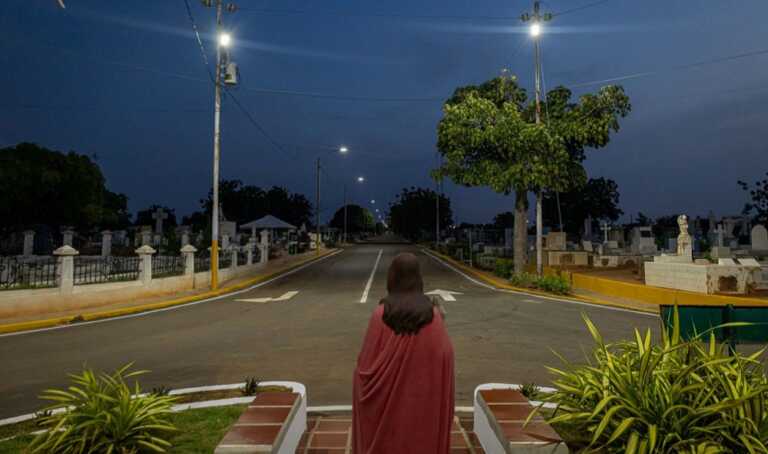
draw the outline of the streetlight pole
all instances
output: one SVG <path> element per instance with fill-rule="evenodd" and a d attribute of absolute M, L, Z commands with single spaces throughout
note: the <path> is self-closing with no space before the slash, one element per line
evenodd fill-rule
<path fill-rule="evenodd" d="M 347 184 L 345 183 L 343 187 L 344 189 L 344 196 L 343 200 L 344 206 L 344 226 L 343 243 L 345 243 L 346 245 L 347 239 L 347 218 L 348 220 L 347 213 Z"/>
<path fill-rule="evenodd" d="M 542 22 L 547 21 L 551 19 L 551 14 L 546 14 L 542 15 L 540 12 L 540 1 L 534 1 L 533 13 L 530 15 L 526 13 L 521 17 L 524 22 L 532 21 L 530 29 L 530 33 L 534 40 L 535 78 L 535 121 L 536 125 L 541 125 L 541 69 L 540 44 L 541 26 Z M 543 192 L 542 188 L 537 188 L 536 197 L 536 260 L 537 274 L 540 276 L 543 272 L 543 225 L 542 206 Z"/>
<path fill-rule="evenodd" d="M 317 158 L 316 171 L 317 174 L 316 179 L 316 236 L 316 254 L 319 255 L 320 253 L 321 229 L 320 226 L 320 180 L 321 162 L 319 157 Z"/>
<path fill-rule="evenodd" d="M 221 103 L 221 43 L 219 40 L 222 17 L 222 0 L 217 0 L 216 5 L 216 28 L 217 50 L 215 84 L 215 104 L 214 127 L 213 174 L 213 186 L 212 227 L 211 250 L 210 254 L 211 262 L 210 266 L 211 276 L 211 289 L 214 290 L 218 288 L 218 267 L 219 263 L 218 248 L 219 224 L 219 175 L 220 153 L 220 125 Z"/>

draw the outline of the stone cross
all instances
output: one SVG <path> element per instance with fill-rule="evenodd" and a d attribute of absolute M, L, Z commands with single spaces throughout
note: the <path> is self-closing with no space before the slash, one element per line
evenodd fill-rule
<path fill-rule="evenodd" d="M 713 230 L 717 237 L 717 246 L 720 247 L 724 247 L 724 236 L 726 232 L 722 224 L 718 224 L 716 229 Z"/>
<path fill-rule="evenodd" d="M 151 217 L 155 220 L 155 233 L 161 235 L 163 231 L 163 221 L 168 218 L 168 214 L 164 210 L 162 207 L 158 207 Z"/>
<path fill-rule="evenodd" d="M 608 233 L 609 233 L 611 229 L 610 225 L 606 222 L 603 222 L 601 229 L 603 231 L 604 235 L 604 243 L 607 243 L 608 241 Z"/>

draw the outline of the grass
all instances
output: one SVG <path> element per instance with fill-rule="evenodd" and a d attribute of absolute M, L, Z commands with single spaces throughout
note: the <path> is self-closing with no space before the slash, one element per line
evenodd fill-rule
<path fill-rule="evenodd" d="M 171 423 L 178 428 L 179 432 L 170 439 L 172 446 L 168 453 L 212 453 L 227 430 L 243 412 L 246 405 L 231 406 L 190 410 L 173 414 L 170 419 Z M 24 453 L 33 436 L 29 435 L 22 435 L 10 440 L 0 442 L 0 454 L 15 454 Z M 26 433 L 37 428 L 33 420 L 28 422 L 0 428 L 0 439 L 9 437 L 21 433 Z"/>

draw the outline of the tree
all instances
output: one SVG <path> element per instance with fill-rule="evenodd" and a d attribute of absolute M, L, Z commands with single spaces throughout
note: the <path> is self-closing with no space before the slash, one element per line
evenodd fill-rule
<path fill-rule="evenodd" d="M 754 221 L 768 226 L 768 178 L 756 181 L 753 186 L 743 181 L 736 182 L 741 186 L 743 190 L 749 193 L 751 202 L 746 203 L 743 212 L 745 215 L 754 214 Z M 768 171 L 765 176 L 768 177 Z"/>
<path fill-rule="evenodd" d="M 109 191 L 106 187 L 105 179 L 98 165 L 87 156 L 73 152 L 65 153 L 47 149 L 31 143 L 21 143 L 13 147 L 0 149 L 0 230 L 17 230 L 37 224 L 52 226 L 70 225 L 80 229 L 88 229 L 99 226 L 107 228 L 117 228 L 127 225 L 130 217 L 127 211 L 127 196 Z"/>
<path fill-rule="evenodd" d="M 499 229 L 514 228 L 514 219 L 515 213 L 508 211 L 497 214 L 493 220 L 493 227 Z"/>
<path fill-rule="evenodd" d="M 249 222 L 270 214 L 298 227 L 304 224 L 309 224 L 312 216 L 312 205 L 305 196 L 301 194 L 291 193 L 285 188 L 275 186 L 267 190 L 251 185 L 245 185 L 239 180 L 222 180 L 219 185 L 219 196 L 224 216 L 229 220 L 241 224 Z M 204 213 L 195 213 L 187 219 L 201 222 L 206 215 L 210 219 L 212 203 L 212 189 L 206 199 L 199 200 Z"/>
<path fill-rule="evenodd" d="M 616 221 L 624 213 L 619 207 L 619 197 L 618 186 L 614 180 L 602 178 L 590 179 L 585 185 L 560 194 L 560 208 L 562 215 L 565 232 L 578 233 L 582 232 L 585 220 L 590 217 L 595 220 L 602 219 Z M 551 191 L 545 194 L 544 203 L 544 223 L 551 226 L 559 226 L 557 195 Z"/>
<path fill-rule="evenodd" d="M 467 186 L 487 186 L 499 193 L 508 194 L 515 192 L 515 229 L 514 234 L 515 272 L 522 272 L 525 266 L 527 201 L 528 191 L 548 190 L 564 192 L 585 183 L 586 173 L 582 165 L 586 148 L 599 148 L 607 145 L 611 133 L 619 130 L 618 117 L 625 117 L 630 111 L 629 99 L 620 87 L 614 86 L 603 87 L 597 94 L 587 94 L 580 97 L 579 102 L 571 102 L 571 91 L 560 86 L 548 93 L 542 105 L 545 118 L 543 124 L 535 125 L 535 105 L 513 77 L 501 76 L 479 85 L 458 88 L 443 107 L 443 117 L 438 126 L 438 149 L 445 159 L 443 165 L 432 174 L 434 178 L 450 177 L 455 183 Z"/>
<path fill-rule="evenodd" d="M 375 227 L 375 222 L 373 214 L 367 209 L 355 204 L 349 204 L 347 207 L 347 233 L 354 233 L 373 230 Z M 344 230 L 344 208 L 343 206 L 335 212 L 330 224 L 331 227 L 339 229 L 342 233 Z"/>
<path fill-rule="evenodd" d="M 436 201 L 438 194 L 430 189 L 411 187 L 410 189 L 404 188 L 398 196 L 395 202 L 391 204 L 389 212 L 390 220 L 390 229 L 397 234 L 412 241 L 424 238 L 434 238 L 436 229 Z M 453 224 L 452 211 L 450 205 L 450 199 L 441 194 L 439 200 L 440 227 L 444 228 Z"/>

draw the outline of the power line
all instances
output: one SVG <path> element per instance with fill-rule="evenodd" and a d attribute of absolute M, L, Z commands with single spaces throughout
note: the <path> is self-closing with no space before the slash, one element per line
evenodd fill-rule
<path fill-rule="evenodd" d="M 664 69 L 634 73 L 606 79 L 591 81 L 570 85 L 571 88 L 576 88 L 635 79 L 659 74 L 667 72 L 679 71 L 731 61 L 750 57 L 768 55 L 768 49 L 760 49 L 762 50 L 751 51 L 722 57 L 718 57 L 710 59 L 683 65 L 674 66 Z"/>
<path fill-rule="evenodd" d="M 270 134 L 259 123 L 247 109 L 246 109 L 229 89 L 224 90 L 229 98 L 230 97 L 235 104 L 257 130 L 259 130 L 264 137 L 277 149 L 283 153 L 288 155 L 288 151 L 272 138 Z M 291 153 L 294 157 L 298 157 L 295 153 Z"/>
<path fill-rule="evenodd" d="M 562 11 L 552 14 L 552 17 L 554 17 L 572 13 L 580 11 L 597 6 L 601 5 L 612 0 L 599 0 L 594 2 Z"/>
<path fill-rule="evenodd" d="M 445 20 L 503 20 L 507 21 L 520 19 L 516 16 L 478 16 L 456 15 L 419 15 L 388 13 L 363 13 L 339 11 L 317 11 L 293 9 L 250 8 L 238 8 L 238 11 L 266 14 L 281 15 L 310 15 L 323 16 L 346 17 L 371 18 L 398 19 Z"/>
<path fill-rule="evenodd" d="M 375 97 L 369 96 L 341 95 L 325 93 L 311 92 L 292 90 L 266 89 L 260 88 L 243 88 L 243 90 L 259 93 L 287 95 L 294 96 L 351 101 L 391 102 L 426 102 L 443 101 L 447 98 L 438 96 L 424 97 Z"/>

